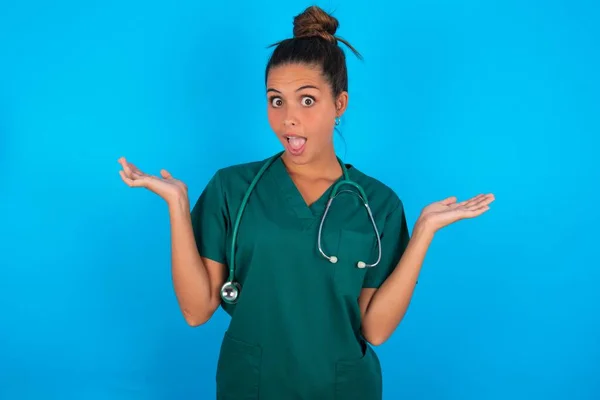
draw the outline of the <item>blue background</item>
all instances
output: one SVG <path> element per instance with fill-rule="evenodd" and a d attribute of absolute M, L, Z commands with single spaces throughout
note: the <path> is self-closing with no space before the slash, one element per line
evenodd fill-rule
<path fill-rule="evenodd" d="M 213 399 L 214 375 L 221 336 L 228 320 L 220 310 L 208 324 L 195 329 L 186 326 L 177 306 L 170 279 L 170 233 L 165 201 L 142 189 L 130 189 L 119 179 L 117 159 L 123 155 L 151 174 L 165 168 L 188 184 L 193 202 L 218 167 L 264 158 L 280 149 L 268 125 L 262 73 L 273 42 L 291 36 L 292 18 L 311 2 L 152 2 L 3 1 L 0 10 L 0 197 L 2 216 L 0 227 L 0 399 Z M 366 58 L 362 63 L 348 51 L 351 103 L 340 127 L 345 140 L 336 139 L 340 156 L 393 187 L 403 199 L 411 226 L 424 205 L 454 194 L 461 199 L 483 192 L 494 192 L 497 200 L 483 217 L 454 224 L 439 232 L 431 246 L 409 312 L 393 337 L 377 350 L 384 368 L 385 399 L 600 399 L 600 312 L 598 239 L 600 63 L 600 7 L 592 1 L 354 1 L 317 2 L 340 19 L 339 35 L 349 40 Z"/>

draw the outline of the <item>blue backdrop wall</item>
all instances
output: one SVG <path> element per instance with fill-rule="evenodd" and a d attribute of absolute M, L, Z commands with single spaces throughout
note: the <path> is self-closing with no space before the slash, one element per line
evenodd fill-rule
<path fill-rule="evenodd" d="M 126 187 L 119 177 L 117 158 L 123 155 L 150 173 L 165 168 L 188 184 L 194 201 L 217 167 L 264 158 L 280 149 L 268 126 L 262 73 L 273 42 L 291 36 L 292 17 L 311 4 L 305 1 L 158 2 L 124 1 L 88 2 L 27 0 L 0 4 L 0 205 L 0 399 L 213 399 L 214 375 L 221 336 L 228 322 L 225 313 L 219 311 L 210 323 L 196 329 L 186 326 L 176 304 L 170 278 L 169 222 L 165 202 L 149 192 Z M 409 312 L 394 336 L 377 350 L 384 367 L 385 399 L 600 399 L 600 343 L 598 227 L 599 135 L 600 6 L 590 1 L 329 1 L 317 2 L 340 19 L 339 35 L 349 40 L 366 58 L 361 63 L 348 50 L 351 100 L 341 128 L 345 140 L 336 139 L 340 156 L 393 187 L 404 201 L 410 225 L 425 205 L 453 194 L 462 199 L 486 191 L 497 195 L 490 212 L 475 220 L 462 221 L 439 232 L 429 252 Z"/>

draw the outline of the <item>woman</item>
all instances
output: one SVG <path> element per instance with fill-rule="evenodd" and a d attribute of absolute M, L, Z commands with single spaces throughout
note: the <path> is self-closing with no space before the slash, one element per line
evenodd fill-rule
<path fill-rule="evenodd" d="M 408 307 L 426 252 L 436 231 L 456 220 L 478 216 L 488 210 L 494 196 L 482 194 L 459 204 L 453 196 L 423 208 L 410 236 L 401 200 L 390 188 L 351 165 L 340 163 L 333 147 L 333 132 L 348 103 L 346 59 L 335 35 L 338 21 L 317 7 L 310 7 L 294 19 L 294 37 L 278 43 L 265 71 L 269 123 L 285 150 L 267 160 L 231 166 L 216 172 L 190 212 L 186 186 L 163 169 L 160 177 L 149 176 L 121 157 L 121 177 L 130 187 L 144 187 L 165 198 L 169 208 L 172 234 L 172 273 L 176 295 L 186 321 L 194 327 L 207 322 L 220 305 L 232 318 L 222 342 L 217 371 L 217 398 L 226 399 L 286 400 L 291 399 L 382 399 L 382 381 L 379 360 L 369 344 L 376 346 L 389 339 Z M 334 185 L 347 178 L 359 185 Z M 328 200 L 334 192 L 339 194 L 328 208 Z M 366 195 L 368 209 L 358 195 Z"/>

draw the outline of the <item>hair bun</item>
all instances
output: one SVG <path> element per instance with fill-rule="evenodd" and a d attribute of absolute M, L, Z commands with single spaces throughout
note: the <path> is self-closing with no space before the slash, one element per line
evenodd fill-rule
<path fill-rule="evenodd" d="M 294 26 L 293 33 L 295 38 L 314 37 L 320 37 L 333 43 L 338 43 L 335 34 L 339 24 L 337 19 L 333 17 L 317 6 L 310 6 L 294 18 Z"/>

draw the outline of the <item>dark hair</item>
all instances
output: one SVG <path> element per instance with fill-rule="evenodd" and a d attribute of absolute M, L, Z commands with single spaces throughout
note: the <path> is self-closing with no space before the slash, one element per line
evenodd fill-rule
<path fill-rule="evenodd" d="M 294 17 L 293 38 L 286 39 L 273 44 L 269 47 L 277 46 L 266 65 L 265 78 L 265 83 L 270 69 L 277 66 L 294 63 L 299 63 L 319 66 L 325 78 L 330 85 L 335 99 L 342 91 L 348 91 L 348 78 L 345 55 L 342 48 L 338 46 L 338 42 L 342 42 L 351 49 L 358 58 L 363 58 L 346 40 L 334 35 L 339 25 L 338 20 L 315 5 L 306 9 L 300 14 Z"/>

